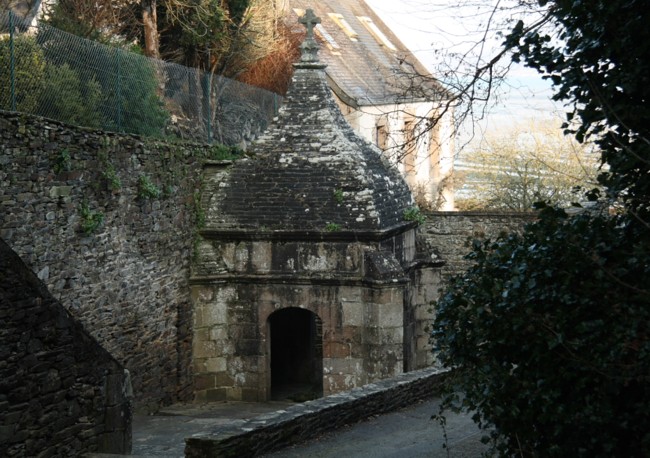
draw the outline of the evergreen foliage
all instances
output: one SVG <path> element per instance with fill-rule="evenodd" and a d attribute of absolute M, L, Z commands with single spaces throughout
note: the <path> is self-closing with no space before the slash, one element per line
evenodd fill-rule
<path fill-rule="evenodd" d="M 650 451 L 650 415 L 647 411 L 650 395 L 648 386 L 650 314 L 647 286 L 650 282 L 650 271 L 645 260 L 636 257 L 647 252 L 647 243 L 630 241 L 628 229 L 609 216 L 585 213 L 568 218 L 563 211 L 547 207 L 541 212 L 539 221 L 529 226 L 522 236 L 512 235 L 493 241 L 475 242 L 471 258 L 477 263 L 466 274 L 453 280 L 438 304 L 434 335 L 441 362 L 450 367 L 457 367 L 452 377 L 453 389 L 461 389 L 464 397 L 452 392 L 446 399 L 447 404 L 475 412 L 474 418 L 489 434 L 500 455 L 576 457 L 647 456 Z"/>
<path fill-rule="evenodd" d="M 50 27 L 39 27 L 37 38 L 49 65 L 60 67 L 53 72 L 56 78 L 71 81 L 75 78 L 79 80 L 78 91 L 90 105 L 85 108 L 85 113 L 77 115 L 91 120 L 93 127 L 98 114 L 101 121 L 99 126 L 108 130 L 116 130 L 145 135 L 160 136 L 169 116 L 158 93 L 158 78 L 153 63 L 146 57 L 123 50 L 118 42 L 111 46 L 97 42 L 88 42 L 68 33 L 54 30 Z M 73 97 L 69 104 L 76 105 L 77 89 L 68 89 Z M 60 23 L 59 17 L 55 15 L 48 19 L 53 23 Z M 64 106 L 56 106 L 57 111 L 71 111 Z M 69 23 L 71 19 L 66 17 L 68 28 L 73 28 Z M 50 98 L 54 99 L 55 95 L 51 94 Z"/>
<path fill-rule="evenodd" d="M 93 78 L 82 82 L 76 72 L 66 63 L 60 66 L 51 65 L 46 68 L 43 93 L 39 100 L 39 113 L 46 113 L 50 117 L 63 122 L 89 127 L 100 127 L 102 123 L 100 108 L 102 101 L 102 93 L 100 84 Z"/>
<path fill-rule="evenodd" d="M 13 44 L 14 64 L 14 90 L 16 106 L 16 111 L 33 113 L 37 107 L 43 89 L 45 69 L 45 61 L 44 56 L 33 37 L 25 35 L 14 36 Z M 10 37 L 6 36 L 0 38 L 0 109 L 11 110 L 12 106 L 11 98 Z"/>

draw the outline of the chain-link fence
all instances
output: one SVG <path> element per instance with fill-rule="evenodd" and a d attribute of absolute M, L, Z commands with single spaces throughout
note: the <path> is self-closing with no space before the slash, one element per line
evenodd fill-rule
<path fill-rule="evenodd" d="M 279 96 L 271 92 L 195 69 L 146 57 L 142 55 L 81 38 L 43 24 L 33 26 L 26 23 L 12 12 L 0 12 L 0 109 L 34 114 L 80 126 L 158 137 L 170 137 L 234 145 L 253 138 L 274 116 L 281 101 Z"/>

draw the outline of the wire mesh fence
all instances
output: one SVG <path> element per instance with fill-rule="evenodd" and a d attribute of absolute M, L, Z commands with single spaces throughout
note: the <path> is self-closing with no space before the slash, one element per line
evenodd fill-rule
<path fill-rule="evenodd" d="M 75 125 L 163 138 L 172 137 L 210 143 L 214 141 L 229 145 L 252 139 L 257 132 L 264 129 L 276 112 L 281 100 L 277 94 L 192 68 L 146 57 L 142 55 L 75 36 L 44 24 L 30 25 L 10 11 L 0 15 L 0 109 L 34 114 Z"/>

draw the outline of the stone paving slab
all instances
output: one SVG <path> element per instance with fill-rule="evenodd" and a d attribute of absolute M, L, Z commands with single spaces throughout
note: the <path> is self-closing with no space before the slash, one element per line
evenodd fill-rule
<path fill-rule="evenodd" d="M 179 404 L 162 409 L 158 414 L 146 416 L 138 415 L 134 416 L 133 427 L 133 456 L 184 457 L 185 438 L 203 434 L 224 428 L 228 428 L 240 425 L 251 419 L 283 409 L 295 403 L 277 401 L 264 403 L 229 402 L 198 404 Z"/>

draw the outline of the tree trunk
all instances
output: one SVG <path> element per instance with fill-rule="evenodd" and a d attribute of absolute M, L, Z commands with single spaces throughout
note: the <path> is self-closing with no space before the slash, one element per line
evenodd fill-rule
<path fill-rule="evenodd" d="M 145 49 L 144 51 L 146 56 L 158 59 L 160 58 L 159 49 L 159 41 L 157 25 L 156 0 L 141 0 L 142 14 L 144 33 Z"/>

